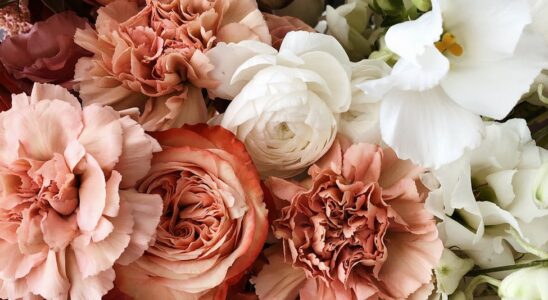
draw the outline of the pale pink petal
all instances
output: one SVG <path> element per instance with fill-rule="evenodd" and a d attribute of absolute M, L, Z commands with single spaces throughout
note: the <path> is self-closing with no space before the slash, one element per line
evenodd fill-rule
<path fill-rule="evenodd" d="M 106 238 L 111 234 L 114 229 L 114 228 L 113 224 L 104 217 L 101 217 L 98 223 L 96 228 L 91 232 L 91 241 L 94 243 L 100 242 Z"/>
<path fill-rule="evenodd" d="M 70 298 L 75 299 L 88 300 L 99 299 L 114 287 L 114 282 L 115 274 L 114 270 L 110 268 L 95 275 L 84 278 L 80 272 L 78 266 L 74 253 L 70 252 L 67 255 L 67 275 L 71 283 L 70 292 Z"/>
<path fill-rule="evenodd" d="M 84 127 L 77 141 L 85 147 L 87 153 L 93 156 L 99 164 L 103 171 L 107 172 L 111 171 L 119 160 L 119 158 L 122 153 L 122 127 L 120 123 L 120 115 L 110 107 L 103 107 L 96 105 L 90 105 L 83 108 L 83 117 Z"/>
<path fill-rule="evenodd" d="M 437 231 L 422 235 L 414 235 L 406 233 L 390 233 L 385 240 L 387 248 L 388 258 L 385 262 L 379 274 L 379 278 L 382 282 L 389 283 L 385 285 L 390 294 L 398 298 L 406 298 L 412 293 L 431 280 L 432 271 L 440 259 L 443 248 L 443 244 L 437 237 Z"/>
<path fill-rule="evenodd" d="M 140 125 L 129 117 L 127 116 L 120 119 L 123 131 L 123 151 L 115 168 L 122 176 L 122 180 L 120 184 L 120 188 L 131 188 L 135 186 L 136 182 L 147 174 L 150 169 L 150 164 L 153 152 L 157 149 L 157 143 L 146 134 Z"/>
<path fill-rule="evenodd" d="M 33 269 L 27 277 L 27 283 L 30 291 L 47 299 L 66 299 L 68 296 L 68 292 L 70 287 L 70 283 L 67 278 L 65 272 L 65 251 L 57 252 L 49 251 L 45 262 L 41 265 Z"/>
<path fill-rule="evenodd" d="M 11 145 L 16 145 L 19 143 L 24 148 L 24 152 L 31 158 L 44 161 L 49 160 L 53 155 L 53 153 L 63 153 L 68 144 L 77 138 L 83 126 L 81 119 L 81 112 L 69 104 L 58 100 L 49 101 L 44 100 L 36 103 L 29 109 L 13 109 L 7 114 L 3 120 L 3 126 L 10 129 L 9 133 L 5 135 L 7 143 Z"/>
<path fill-rule="evenodd" d="M 86 154 L 86 150 L 83 145 L 78 142 L 77 140 L 72 140 L 74 141 L 69 142 L 63 154 L 65 158 L 65 160 L 70 170 L 73 171 L 76 166 L 82 159 L 85 155 Z"/>
<path fill-rule="evenodd" d="M 0 242 L 0 278 L 12 278 L 16 279 L 23 278 L 36 266 L 44 262 L 47 256 L 47 251 L 43 251 L 28 255 L 21 252 L 17 244 L 12 244 L 4 242 Z"/>
<path fill-rule="evenodd" d="M 256 276 L 251 279 L 255 286 L 255 290 L 260 300 L 295 300 L 299 294 L 299 292 L 307 279 L 304 272 L 300 269 L 295 268 L 291 265 L 291 261 L 287 262 L 285 261 L 282 247 L 278 246 L 273 246 L 265 250 L 265 254 L 269 262 Z"/>
<path fill-rule="evenodd" d="M 106 204 L 106 184 L 104 174 L 96 160 L 91 155 L 85 154 L 86 164 L 84 172 L 81 176 L 81 185 L 79 191 L 79 200 L 80 198 L 79 210 L 77 213 L 77 222 L 80 229 L 86 231 L 92 231 L 95 227 L 100 219 Z"/>
<path fill-rule="evenodd" d="M 74 239 L 72 243 L 72 247 L 75 253 L 76 260 L 80 271 L 83 277 L 93 276 L 112 267 L 115 261 L 121 256 L 123 252 L 129 244 L 130 240 L 130 236 L 134 223 L 130 208 L 121 203 L 119 215 L 115 218 L 110 219 L 114 229 L 110 235 L 105 239 L 96 243 L 92 241 L 90 236 L 86 235 L 81 235 Z"/>
<path fill-rule="evenodd" d="M 138 193 L 136 190 L 128 190 L 126 191 L 120 191 L 120 196 L 132 211 L 132 217 L 136 220 L 131 235 L 130 243 L 122 255 L 118 260 L 117 263 L 124 265 L 126 265 L 134 261 L 143 255 L 144 251 L 149 247 L 149 244 L 154 235 L 162 213 L 163 204 L 162 199 L 159 195 Z"/>
<path fill-rule="evenodd" d="M 356 144 L 347 149 L 344 154 L 343 163 L 343 173 L 344 177 L 350 180 L 362 181 L 366 183 L 371 182 L 377 182 L 381 174 L 382 150 L 379 146 L 368 144 Z"/>
<path fill-rule="evenodd" d="M 117 171 L 112 171 L 110 177 L 106 183 L 106 201 L 104 210 L 103 215 L 111 217 L 117 216 L 119 212 L 120 203 L 119 188 L 122 177 Z"/>
<path fill-rule="evenodd" d="M 5 280 L 0 280 L 0 298 L 5 299 L 15 299 L 24 298 L 25 296 L 25 300 L 31 297 L 27 297 L 30 293 L 25 279 L 19 279 L 11 281 Z M 37 300 L 42 300 L 42 297 L 37 297 L 36 296 Z"/>
<path fill-rule="evenodd" d="M 78 110 L 81 110 L 81 106 L 79 102 L 76 97 L 71 94 L 68 90 L 58 85 L 49 84 L 45 84 L 35 83 L 33 87 L 30 99 L 31 104 L 36 103 L 43 100 L 60 100 L 66 102 Z"/>
<path fill-rule="evenodd" d="M 76 235 L 78 230 L 75 215 L 72 215 L 67 218 L 61 217 L 54 209 L 49 209 L 45 217 L 41 223 L 41 229 L 43 233 L 43 240 L 47 243 L 51 250 L 55 251 L 59 251 L 65 249 Z"/>
<path fill-rule="evenodd" d="M 332 281 L 329 286 L 321 280 L 312 278 L 307 280 L 300 292 L 300 299 L 305 300 L 352 300 L 354 299 L 351 289 L 345 289 L 343 284 L 337 280 Z"/>
<path fill-rule="evenodd" d="M 424 172 L 424 168 L 413 164 L 410 160 L 402 160 L 398 159 L 394 151 L 389 148 L 385 148 L 383 151 L 382 165 L 383 167 L 381 175 L 379 179 L 379 184 L 384 188 L 390 187 L 401 179 L 406 178 L 416 179 L 420 174 Z"/>

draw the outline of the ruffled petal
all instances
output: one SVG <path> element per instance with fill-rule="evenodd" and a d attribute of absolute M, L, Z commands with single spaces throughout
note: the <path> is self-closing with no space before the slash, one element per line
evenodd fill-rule
<path fill-rule="evenodd" d="M 110 107 L 102 107 L 98 105 L 90 105 L 83 108 L 83 115 L 84 127 L 78 139 L 78 140 L 85 148 L 87 153 L 93 156 L 105 173 L 110 172 L 118 161 L 122 151 L 122 127 L 119 120 L 120 118 L 119 114 Z"/>
<path fill-rule="evenodd" d="M 124 265 L 129 264 L 142 256 L 144 252 L 148 247 L 156 232 L 156 228 L 160 220 L 162 213 L 163 204 L 162 199 L 159 195 L 147 194 L 139 193 L 134 190 L 129 190 L 125 191 L 120 191 L 120 196 L 124 203 L 131 209 L 131 213 L 135 221 L 129 245 L 128 246 L 118 260 L 117 263 Z"/>

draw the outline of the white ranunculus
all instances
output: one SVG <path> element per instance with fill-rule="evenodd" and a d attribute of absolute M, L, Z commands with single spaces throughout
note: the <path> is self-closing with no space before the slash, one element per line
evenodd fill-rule
<path fill-rule="evenodd" d="M 548 300 L 548 266 L 539 266 L 537 267 L 525 268 L 514 272 L 502 280 L 501 284 L 498 289 L 498 293 L 502 300 L 523 300 L 527 299 L 544 300 Z"/>
<path fill-rule="evenodd" d="M 455 160 L 460 157 L 466 148 L 473 148 L 480 143 L 484 127 L 479 116 L 501 119 L 505 117 L 528 89 L 539 72 L 548 66 L 548 46 L 540 35 L 525 27 L 532 22 L 528 0 L 432 0 L 432 9 L 417 19 L 394 25 L 387 32 L 385 38 L 387 47 L 401 57 L 386 78 L 364 83 L 359 87 L 368 93 L 383 95 L 380 114 L 382 139 L 394 149 L 401 159 L 409 158 L 424 167 L 437 167 Z"/>
<path fill-rule="evenodd" d="M 268 46 L 249 42 L 229 45 L 222 45 L 212 49 L 208 54 L 213 64 L 220 69 L 213 77 L 227 84 L 211 92 L 233 99 L 222 117 L 221 126 L 231 130 L 245 145 L 261 175 L 266 176 L 291 177 L 301 172 L 320 158 L 330 147 L 337 133 L 340 114 L 348 110 L 351 103 L 351 64 L 347 55 L 342 47 L 333 37 L 322 34 L 297 31 L 289 33 L 285 38 L 278 52 Z M 225 49 L 230 49 L 234 54 L 226 55 Z"/>
<path fill-rule="evenodd" d="M 458 160 L 433 171 L 427 176 L 423 178 L 423 182 L 431 191 L 426 202 L 427 208 L 443 221 L 437 225 L 445 247 L 457 247 L 462 250 L 482 268 L 514 264 L 513 247 L 515 251 L 525 252 L 508 232 L 511 227 L 526 241 L 532 245 L 544 249 L 548 248 L 548 209 L 539 207 L 535 198 L 539 176 L 543 173 L 542 165 L 548 161 L 548 151 L 535 145 L 525 121 L 520 119 L 513 119 L 503 123 L 487 123 L 485 137 L 479 147 L 466 153 Z"/>
<path fill-rule="evenodd" d="M 339 132 L 350 138 L 354 143 L 363 142 L 377 144 L 381 144 L 381 139 L 379 119 L 380 104 L 377 99 L 366 94 L 355 86 L 366 81 L 381 78 L 390 73 L 390 67 L 384 61 L 378 60 L 363 60 L 352 65 L 352 99 L 350 107 L 347 112 L 342 113 L 339 124 Z"/>

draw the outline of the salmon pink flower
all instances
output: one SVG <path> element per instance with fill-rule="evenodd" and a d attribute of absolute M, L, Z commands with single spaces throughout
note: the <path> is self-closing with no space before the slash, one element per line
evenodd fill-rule
<path fill-rule="evenodd" d="M 157 196 L 137 192 L 132 186 L 149 171 L 153 151 L 158 147 L 156 142 L 144 133 L 143 129 L 129 117 L 123 117 L 111 108 L 92 105 L 82 109 L 76 98 L 59 86 L 35 84 L 30 97 L 24 94 L 13 96 L 13 105 L 10 110 L 0 113 L 0 255 L 0 298 L 16 299 L 38 296 L 48 299 L 98 299 L 114 286 L 114 263 L 129 264 L 140 256 L 148 246 L 161 213 L 161 199 Z"/>
<path fill-rule="evenodd" d="M 268 230 L 268 222 L 259 175 L 243 145 L 232 133 L 220 127 L 209 127 L 205 125 L 185 126 L 181 129 L 153 133 L 163 147 L 163 151 L 155 154 L 150 172 L 139 184 L 139 192 L 163 197 L 164 207 L 160 223 L 157 228 L 156 241 L 139 260 L 128 266 L 120 266 L 117 270 L 116 284 L 121 291 L 136 299 L 202 299 L 225 294 L 228 284 L 235 283 L 253 263 L 262 249 Z"/>

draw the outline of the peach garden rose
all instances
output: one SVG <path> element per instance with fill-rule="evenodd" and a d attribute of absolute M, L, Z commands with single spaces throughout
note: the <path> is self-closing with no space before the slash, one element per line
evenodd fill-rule
<path fill-rule="evenodd" d="M 23 94 L 13 96 L 11 109 L 0 114 L 0 298 L 17 299 L 39 296 L 48 299 L 98 299 L 112 289 L 115 275 L 113 267 L 115 263 L 128 264 L 137 259 L 148 246 L 160 217 L 162 204 L 159 196 L 138 192 L 133 188 L 136 182 L 149 171 L 153 151 L 158 150 L 157 142 L 144 133 L 140 125 L 128 117 L 123 117 L 111 108 L 92 105 L 82 108 L 78 100 L 62 87 L 46 84 L 35 84 L 30 96 Z"/>
<path fill-rule="evenodd" d="M 329 152 L 308 171 L 310 178 L 300 182 L 292 182 L 273 177 L 269 178 L 267 183 L 277 204 L 281 209 L 273 225 L 274 236 L 282 241 L 284 252 L 274 251 L 269 259 L 271 264 L 264 268 L 254 280 L 259 299 L 294 299 L 298 294 L 302 300 L 315 299 L 410 299 L 414 292 L 430 282 L 433 270 L 441 256 L 443 247 L 438 235 L 433 216 L 424 209 L 424 194 L 420 193 L 414 179 L 422 171 L 407 161 L 400 161 L 391 150 L 364 143 L 351 145 L 339 137 Z M 279 256 L 285 252 L 285 265 Z M 282 278 L 293 278 L 283 282 Z"/>
<path fill-rule="evenodd" d="M 156 1 L 148 0 L 145 7 L 139 8 L 135 1 L 117 0 L 99 9 L 95 30 L 90 29 L 78 30 L 75 36 L 76 43 L 94 54 L 93 58 L 83 58 L 77 63 L 75 80 L 79 83 L 77 87 L 85 105 L 96 103 L 113 106 L 117 111 L 137 107 L 140 112 L 139 122 L 148 130 L 162 130 L 178 127 L 186 123 L 198 123 L 207 121 L 207 112 L 201 89 L 215 87 L 218 83 L 207 75 L 213 68 L 205 54 L 219 42 L 238 42 L 244 40 L 257 40 L 270 44 L 271 40 L 267 26 L 254 0 L 170 0 Z"/>
<path fill-rule="evenodd" d="M 268 230 L 268 220 L 258 173 L 243 145 L 230 131 L 218 126 L 212 127 L 203 124 L 191 126 L 186 124 L 183 128 L 153 133 L 164 150 L 154 155 L 150 172 L 139 183 L 138 192 L 161 196 L 164 204 L 163 213 L 157 229 L 156 240 L 140 259 L 128 266 L 119 266 L 117 270 L 116 285 L 123 292 L 135 299 L 224 299 L 228 285 L 236 282 L 253 263 L 262 249 Z"/>

